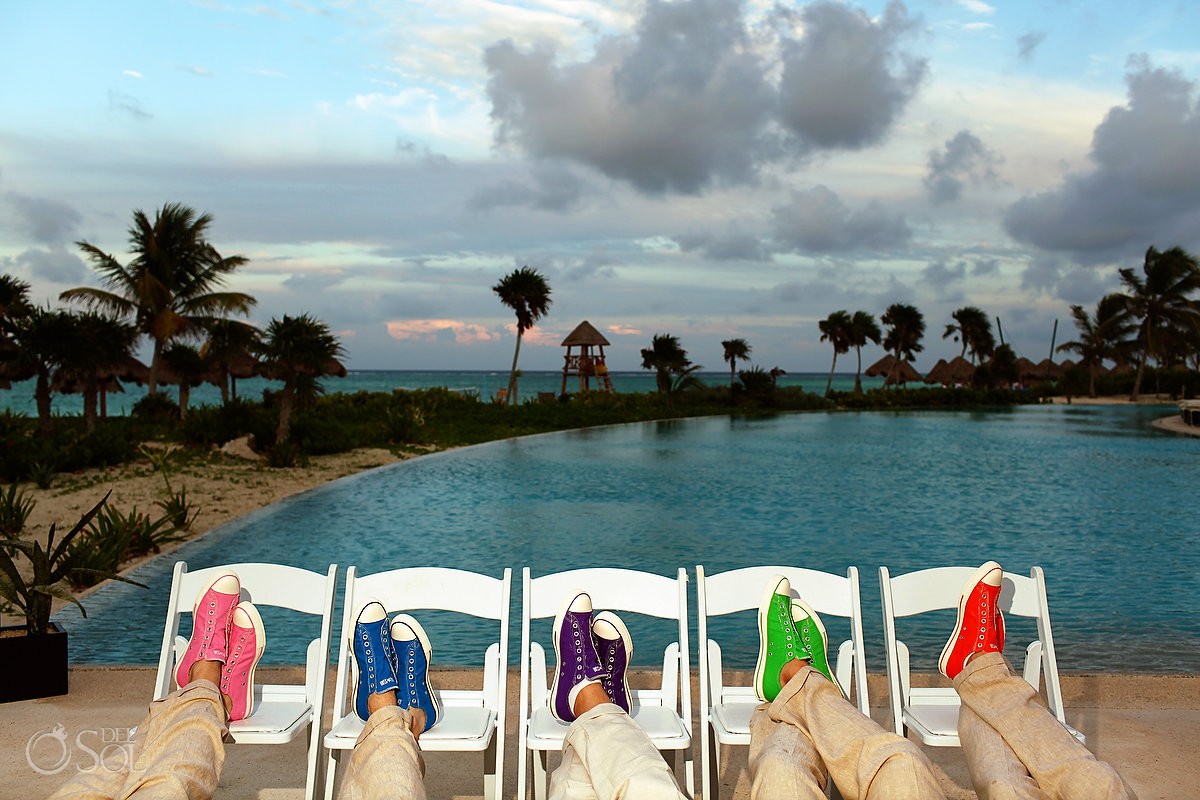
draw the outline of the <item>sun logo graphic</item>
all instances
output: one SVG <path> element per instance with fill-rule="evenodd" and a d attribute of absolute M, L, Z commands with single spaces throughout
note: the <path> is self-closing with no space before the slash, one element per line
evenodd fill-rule
<path fill-rule="evenodd" d="M 62 771 L 71 762 L 71 751 L 65 726 L 61 723 L 33 734 L 27 742 L 26 751 L 27 762 L 32 770 L 42 775 L 54 775 Z"/>

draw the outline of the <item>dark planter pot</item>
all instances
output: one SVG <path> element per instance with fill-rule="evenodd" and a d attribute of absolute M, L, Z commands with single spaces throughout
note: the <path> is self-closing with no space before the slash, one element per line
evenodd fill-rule
<path fill-rule="evenodd" d="M 6 676 L 5 680 L 0 682 L 0 703 L 67 694 L 68 690 L 68 633 L 52 621 L 48 634 L 44 636 L 24 636 L 25 625 L 0 627 L 0 663 L 4 664 Z M 11 635 L 14 630 L 21 635 Z"/>

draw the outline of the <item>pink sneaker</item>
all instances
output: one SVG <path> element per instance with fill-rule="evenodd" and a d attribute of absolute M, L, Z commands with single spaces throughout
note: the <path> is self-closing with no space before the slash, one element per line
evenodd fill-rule
<path fill-rule="evenodd" d="M 998 604 L 1003 571 L 998 563 L 990 561 L 982 565 L 969 579 L 964 586 L 959 604 L 956 626 L 939 659 L 939 670 L 947 677 L 953 679 L 962 671 L 968 658 L 976 653 L 991 652 L 1003 652 L 1004 626 Z"/>
<path fill-rule="evenodd" d="M 230 721 L 245 719 L 253 712 L 254 696 L 254 671 L 263 653 L 265 646 L 265 635 L 262 620 L 255 606 L 247 601 L 237 604 L 231 617 L 229 656 L 221 675 L 220 691 L 231 698 L 232 704 L 229 717 Z"/>
<path fill-rule="evenodd" d="M 232 612 L 239 600 L 241 586 L 238 577 L 231 572 L 218 577 L 198 596 L 193 609 L 193 630 L 186 650 L 176 667 L 175 675 L 177 686 L 182 687 L 190 683 L 190 672 L 192 665 L 201 660 L 212 660 L 224 663 L 227 658 L 229 625 Z"/>

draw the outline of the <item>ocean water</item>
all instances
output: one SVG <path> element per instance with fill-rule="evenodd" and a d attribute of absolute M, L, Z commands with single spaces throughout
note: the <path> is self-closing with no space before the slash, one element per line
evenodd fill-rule
<path fill-rule="evenodd" d="M 495 371 L 413 371 L 353 370 L 344 378 L 327 378 L 322 380 L 326 393 L 390 392 L 396 389 L 419 389 L 442 387 L 487 399 L 492 398 L 498 390 L 507 387 L 508 373 Z M 560 371 L 524 372 L 519 381 L 519 398 L 524 402 L 536 399 L 538 392 L 560 392 L 562 375 Z M 33 379 L 12 384 L 11 389 L 0 389 L 0 409 L 36 416 Z M 649 371 L 611 373 L 614 390 L 618 392 L 652 392 L 656 390 L 654 373 Z M 114 416 L 128 414 L 135 403 L 145 395 L 146 388 L 130 383 L 123 392 L 107 395 L 108 413 Z M 778 378 L 778 386 L 800 386 L 812 392 L 823 393 L 828 376 L 824 373 L 787 373 Z M 265 388 L 278 390 L 283 384 L 257 377 L 236 382 L 238 397 L 258 400 Z M 52 400 L 52 411 L 59 415 L 82 415 L 82 396 L 54 394 Z M 220 404 L 220 392 L 216 386 L 205 384 L 192 389 L 189 402 L 191 406 Z M 729 383 L 728 371 L 697 373 L 701 380 L 708 385 L 723 386 Z M 835 374 L 833 384 L 835 390 L 853 390 L 855 375 L 851 374 Z M 882 378 L 863 378 L 864 389 L 882 387 Z M 169 386 L 162 389 L 173 399 L 178 399 L 177 388 Z M 568 391 L 575 391 L 578 385 L 578 377 L 568 384 Z"/>
<path fill-rule="evenodd" d="M 789 563 L 843 574 L 850 564 L 859 567 L 870 669 L 883 669 L 878 566 L 900 573 L 936 565 L 976 565 L 994 557 L 1012 572 L 1027 574 L 1033 564 L 1045 568 L 1061 670 L 1200 673 L 1200 619 L 1190 604 L 1200 566 L 1200 494 L 1194 490 L 1200 440 L 1159 433 L 1149 423 L 1169 409 L 1139 407 L 1031 406 L 996 411 L 791 414 L 762 419 L 710 418 L 633 424 L 512 439 L 441 453 L 343 479 L 237 520 L 134 572 L 150 591 L 113 583 L 87 598 L 88 620 L 71 608 L 56 616 L 70 631 L 73 662 L 153 663 L 156 659 L 172 565 L 180 557 L 195 568 L 239 561 L 271 560 L 322 571 L 332 562 L 368 573 L 406 565 L 447 565 L 498 575 L 504 566 L 514 567 L 513 659 L 519 634 L 519 567 L 528 566 L 537 574 L 585 566 L 630 567 L 668 575 L 703 564 L 710 573 L 754 564 Z M 441 663 L 470 662 L 482 651 L 484 631 L 431 612 L 422 615 Z M 947 614 L 900 630 L 913 649 L 915 669 L 933 669 L 954 617 Z M 304 638 L 284 615 L 267 615 L 267 663 L 300 663 Z M 726 661 L 735 666 L 753 665 L 757 635 L 752 613 L 723 619 L 720 634 L 733 640 Z M 668 627 L 635 617 L 630 623 L 639 664 L 659 663 Z M 1032 625 L 1010 621 L 1010 641 L 1032 636 Z M 831 623 L 831 640 L 846 632 Z"/>

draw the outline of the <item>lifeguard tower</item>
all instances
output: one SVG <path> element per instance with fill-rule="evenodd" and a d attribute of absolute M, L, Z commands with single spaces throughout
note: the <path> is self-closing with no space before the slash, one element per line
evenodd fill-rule
<path fill-rule="evenodd" d="M 562 346 L 567 347 L 560 394 L 566 394 L 569 375 L 578 375 L 579 392 L 592 390 L 590 383 L 594 377 L 597 384 L 596 391 L 614 392 L 605 360 L 604 347 L 610 345 L 609 341 L 585 319 L 562 342 Z M 577 353 L 572 352 L 572 348 L 579 348 Z"/>

